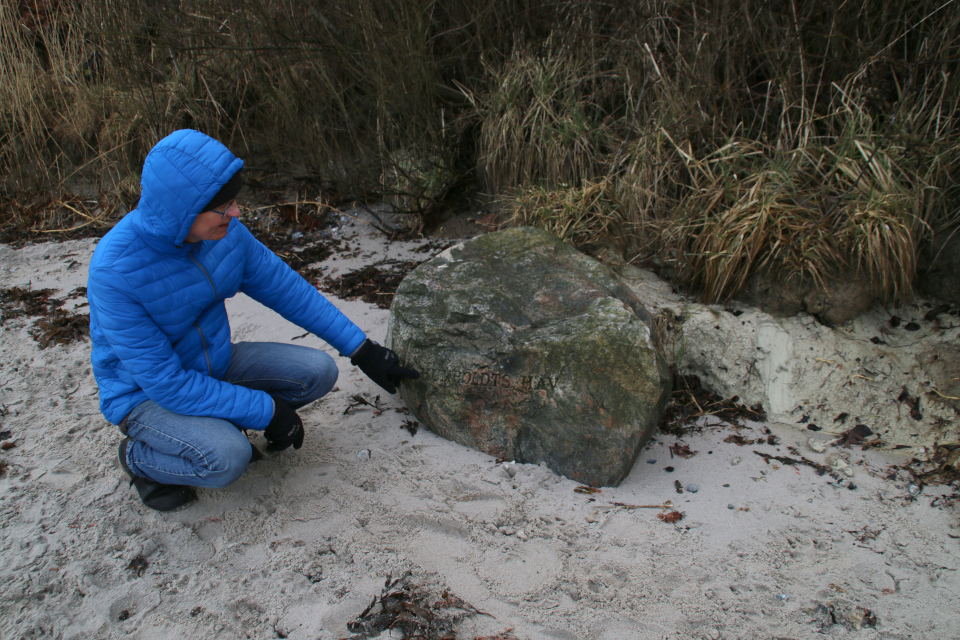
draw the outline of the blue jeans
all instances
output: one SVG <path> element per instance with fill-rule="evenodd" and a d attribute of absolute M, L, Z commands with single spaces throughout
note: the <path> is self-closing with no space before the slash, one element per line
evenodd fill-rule
<path fill-rule="evenodd" d="M 148 400 L 135 407 L 121 424 L 121 428 L 131 439 L 127 449 L 127 462 L 132 472 L 160 483 L 222 488 L 237 480 L 251 461 L 252 447 L 244 433 L 234 424 L 226 420 L 209 417 L 185 416 L 171 412 Z M 333 388 L 338 376 L 338 369 L 332 357 L 322 351 L 306 347 L 276 343 L 239 343 L 232 345 L 231 364 L 222 379 L 227 382 L 275 394 L 293 408 L 297 409 L 325 395 Z"/>

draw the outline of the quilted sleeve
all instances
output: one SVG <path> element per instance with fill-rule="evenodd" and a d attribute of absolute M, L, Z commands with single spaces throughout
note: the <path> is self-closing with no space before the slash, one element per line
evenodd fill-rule
<path fill-rule="evenodd" d="M 245 236 L 246 249 L 243 279 L 240 290 L 259 302 L 272 309 L 290 321 L 318 336 L 336 349 L 341 355 L 348 356 L 356 350 L 366 337 L 363 331 L 309 283 L 254 237 L 245 226 L 238 225 Z"/>
<path fill-rule="evenodd" d="M 218 380 L 198 372 L 184 369 L 168 338 L 147 313 L 121 276 L 107 269 L 92 271 L 88 284 L 90 302 L 96 306 L 100 331 L 119 360 L 119 365 L 152 400 L 165 409 L 183 415 L 216 417 L 228 420 L 243 428 L 264 429 L 274 414 L 272 401 L 268 394 Z"/>

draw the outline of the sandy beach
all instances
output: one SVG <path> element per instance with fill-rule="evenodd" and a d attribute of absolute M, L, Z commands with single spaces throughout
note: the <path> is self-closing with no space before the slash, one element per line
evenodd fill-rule
<path fill-rule="evenodd" d="M 233 340 L 289 342 L 322 348 L 337 359 L 341 374 L 335 392 L 300 411 L 307 431 L 303 448 L 268 455 L 225 490 L 200 490 L 198 503 L 165 515 L 143 507 L 118 466 L 116 451 L 121 434 L 100 415 L 88 341 L 42 348 L 30 334 L 36 318 L 4 317 L 0 342 L 0 428 L 9 447 L 0 453 L 0 634 L 1 638 L 225 638 L 336 640 L 354 635 L 348 627 L 380 593 L 386 579 L 403 575 L 438 600 L 454 595 L 478 611 L 455 624 L 457 639 L 585 640 L 833 638 L 937 640 L 960 637 L 960 526 L 953 486 L 918 486 L 904 468 L 910 453 L 828 444 L 832 438 L 790 424 L 749 422 L 741 428 L 709 418 L 680 435 L 657 434 L 622 485 L 591 493 L 542 466 L 500 461 L 435 436 L 422 426 L 414 432 L 399 396 L 389 396 L 324 343 L 242 295 L 228 302 Z M 84 284 L 95 239 L 0 248 L 0 287 L 50 288 L 81 314 L 85 298 L 69 295 Z M 422 260 L 431 255 L 414 251 L 428 241 L 388 241 L 372 227 L 350 219 L 339 230 L 349 248 L 323 262 L 331 277 L 383 259 Z M 389 312 L 367 302 L 330 299 L 374 339 L 383 340 Z M 849 472 L 821 475 L 814 466 L 785 464 L 776 457 L 827 463 L 841 457 Z M 810 437 L 827 445 L 821 453 L 810 449 Z M 380 637 L 400 638 L 399 631 L 386 631 Z"/>

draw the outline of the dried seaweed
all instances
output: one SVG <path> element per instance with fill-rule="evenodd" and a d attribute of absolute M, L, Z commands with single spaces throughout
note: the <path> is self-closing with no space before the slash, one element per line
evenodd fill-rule
<path fill-rule="evenodd" d="M 927 312 L 924 316 L 924 321 L 931 321 L 935 320 L 938 316 L 944 313 L 951 311 L 952 305 L 948 304 L 941 304 Z"/>
<path fill-rule="evenodd" d="M 906 404 L 909 409 L 909 414 L 913 420 L 921 421 L 923 417 L 920 408 L 920 398 L 918 397 L 911 396 L 905 386 L 897 399 L 897 402 Z"/>
<path fill-rule="evenodd" d="M 263 243 L 303 277 L 322 290 L 347 300 L 359 298 L 382 308 L 390 308 L 395 291 L 406 274 L 423 261 L 386 260 L 342 275 L 332 276 L 325 273 L 326 268 L 314 266 L 336 253 L 344 257 L 357 257 L 360 252 L 359 246 L 349 244 L 349 240 L 332 234 L 328 229 L 341 223 L 335 216 L 326 215 L 335 210 L 305 206 L 318 204 L 306 201 L 298 210 L 288 203 L 275 205 L 284 229 L 279 233 L 264 233 L 259 235 Z M 436 241 L 418 247 L 415 252 L 433 255 L 455 244 L 448 241 Z M 379 229 L 392 238 L 398 234 Z M 294 230 L 302 229 L 305 233 Z"/>
<path fill-rule="evenodd" d="M 680 445 L 679 443 L 675 443 L 669 447 L 671 458 L 677 456 L 686 459 L 690 458 L 696 455 L 698 451 L 690 449 L 689 445 Z"/>
<path fill-rule="evenodd" d="M 504 631 L 498 634 L 489 636 L 475 637 L 474 640 L 521 640 L 512 633 L 513 628 L 509 628 Z"/>
<path fill-rule="evenodd" d="M 914 459 L 905 469 L 912 474 L 917 484 L 947 484 L 960 480 L 960 443 L 936 444 L 932 449 L 932 454 L 929 459 L 923 461 Z"/>
<path fill-rule="evenodd" d="M 10 318 L 39 316 L 29 330 L 29 334 L 35 339 L 42 350 L 53 344 L 64 345 L 83 340 L 89 335 L 89 315 L 79 314 L 63 309 L 64 300 L 50 297 L 54 290 L 48 289 L 31 290 L 17 287 L 7 289 L 0 290 L 0 312 L 2 316 L 1 322 Z M 80 297 L 86 293 L 75 289 L 69 297 Z"/>
<path fill-rule="evenodd" d="M 866 445 L 866 439 L 875 433 L 865 425 L 861 424 L 857 424 L 852 428 L 842 433 L 835 444 L 842 445 Z"/>
<path fill-rule="evenodd" d="M 341 240 L 332 240 L 331 241 L 312 244 L 300 250 L 287 250 L 279 249 L 275 251 L 288 265 L 309 281 L 318 276 L 321 270 L 310 266 L 326 260 L 336 251 L 341 249 Z"/>
<path fill-rule="evenodd" d="M 798 459 L 791 458 L 783 456 L 777 456 L 768 454 L 754 450 L 754 453 L 764 459 L 768 464 L 772 461 L 776 461 L 789 466 L 805 465 L 816 469 L 819 475 L 829 474 L 836 479 L 840 480 L 839 476 L 828 467 L 822 464 L 817 463 L 807 459 L 802 456 Z"/>
<path fill-rule="evenodd" d="M 372 403 L 359 394 L 355 394 L 350 397 L 351 402 L 344 411 L 342 415 L 347 415 L 353 409 L 357 407 L 367 406 L 372 408 L 375 416 L 381 415 L 386 409 L 380 405 L 381 399 L 379 395 L 377 395 Z"/>
<path fill-rule="evenodd" d="M 390 309 L 395 292 L 404 277 L 423 261 L 408 261 L 390 260 L 367 266 L 343 275 L 324 277 L 320 284 L 322 289 L 337 296 L 342 299 L 351 300 L 359 298 L 366 302 L 376 305 L 384 309 Z"/>
<path fill-rule="evenodd" d="M 739 403 L 739 396 L 723 398 L 704 387 L 697 376 L 693 375 L 674 374 L 673 392 L 660 423 L 661 431 L 679 436 L 694 426 L 698 419 L 707 416 L 713 416 L 737 426 L 743 426 L 745 420 L 761 422 L 767 418 L 761 405 L 757 404 L 752 407 L 747 407 Z"/>
<path fill-rule="evenodd" d="M 347 243 L 347 239 L 331 233 L 328 229 L 341 223 L 335 217 L 328 215 L 329 210 L 321 212 L 317 207 L 311 207 L 314 203 L 300 203 L 299 207 L 289 203 L 278 203 L 269 208 L 278 214 L 280 227 L 270 232 L 264 231 L 257 234 L 261 242 L 308 281 L 315 283 L 323 270 L 312 265 L 325 261 L 335 253 L 345 254 L 355 250 Z M 273 199 L 278 198 L 279 194 L 267 194 Z"/>
<path fill-rule="evenodd" d="M 31 290 L 18 287 L 0 290 L 0 309 L 2 309 L 4 318 L 45 315 L 62 305 L 62 301 L 49 298 L 54 290 L 50 289 Z"/>
<path fill-rule="evenodd" d="M 811 622 L 817 625 L 819 634 L 832 633 L 830 627 L 837 625 L 859 630 L 863 627 L 875 628 L 878 623 L 878 616 L 869 609 L 858 605 L 853 607 L 840 605 L 839 603 L 829 602 L 825 604 L 819 602 L 812 612 L 813 616 Z"/>
<path fill-rule="evenodd" d="M 767 444 L 773 446 L 780 444 L 780 438 L 772 433 L 768 427 L 764 429 L 765 436 L 754 439 L 749 439 L 739 434 L 733 434 L 725 438 L 722 442 L 734 444 L 738 446 L 744 446 L 758 444 Z"/>
<path fill-rule="evenodd" d="M 872 528 L 866 525 L 859 529 L 848 530 L 844 530 L 853 536 L 858 542 L 863 543 L 874 540 L 885 531 L 885 526 L 874 527 Z"/>
<path fill-rule="evenodd" d="M 362 611 L 355 620 L 347 624 L 348 630 L 354 634 L 342 640 L 364 640 L 375 637 L 387 630 L 399 631 L 404 639 L 417 640 L 456 640 L 454 626 L 462 619 L 476 615 L 487 615 L 445 589 L 438 600 L 432 601 L 433 596 L 421 586 L 409 583 L 410 571 L 395 579 L 388 575 L 380 595 L 373 598 L 372 603 Z"/>
<path fill-rule="evenodd" d="M 52 344 L 65 345 L 80 341 L 89 335 L 89 316 L 72 313 L 58 308 L 50 316 L 38 319 L 29 332 L 43 350 Z"/>
<path fill-rule="evenodd" d="M 680 521 L 684 516 L 683 512 L 675 511 L 668 512 L 657 514 L 657 517 L 661 520 L 669 524 L 673 524 Z"/>
<path fill-rule="evenodd" d="M 149 565 L 149 562 L 141 556 L 137 556 L 130 562 L 126 568 L 126 570 L 134 572 L 137 577 L 142 577 Z"/>

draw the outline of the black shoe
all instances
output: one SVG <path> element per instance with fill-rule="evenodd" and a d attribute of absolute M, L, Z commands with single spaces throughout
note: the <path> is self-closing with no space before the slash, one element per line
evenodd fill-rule
<path fill-rule="evenodd" d="M 198 498 L 193 488 L 185 485 L 172 485 L 162 484 L 133 473 L 128 466 L 126 460 L 127 446 L 131 438 L 124 438 L 120 443 L 118 456 L 120 464 L 124 471 L 130 478 L 130 484 L 135 487 L 143 504 L 158 511 L 171 511 L 194 501 Z"/>
<path fill-rule="evenodd" d="M 250 463 L 252 463 L 264 460 L 265 458 L 264 454 L 250 441 L 251 451 L 251 456 Z M 250 436 L 249 430 L 242 428 L 238 427 L 247 438 L 249 442 Z"/>

